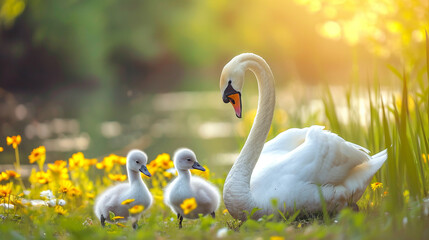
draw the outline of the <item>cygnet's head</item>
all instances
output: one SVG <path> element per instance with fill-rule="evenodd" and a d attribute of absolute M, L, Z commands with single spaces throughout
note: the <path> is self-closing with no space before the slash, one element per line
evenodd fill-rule
<path fill-rule="evenodd" d="M 148 157 L 147 156 L 143 151 L 137 150 L 132 150 L 128 153 L 127 158 L 127 169 L 138 173 L 139 171 L 148 176 L 148 177 L 152 177 L 146 166 Z"/>
<path fill-rule="evenodd" d="M 177 170 L 182 170 L 197 169 L 205 172 L 205 168 L 201 166 L 198 162 L 195 154 L 192 150 L 184 148 L 177 150 L 174 155 L 174 164 Z"/>

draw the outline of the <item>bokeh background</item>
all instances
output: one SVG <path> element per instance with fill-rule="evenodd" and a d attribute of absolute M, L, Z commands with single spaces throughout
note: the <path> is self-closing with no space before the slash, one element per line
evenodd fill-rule
<path fill-rule="evenodd" d="M 314 103 L 313 112 L 323 112 L 323 106 L 311 100 L 319 97 L 316 86 L 325 85 L 342 87 L 347 84 L 373 82 L 375 78 L 381 85 L 393 88 L 401 85 L 393 69 L 401 69 L 409 75 L 425 79 L 425 30 L 429 29 L 429 0 L 368 0 L 356 1 L 334 0 L 268 0 L 264 1 L 246 0 L 178 0 L 174 1 L 104 0 L 0 0 L 0 145 L 6 148 L 0 156 L 0 164 L 14 163 L 14 150 L 6 145 L 5 137 L 20 134 L 23 138 L 20 148 L 24 165 L 32 149 L 42 145 L 46 146 L 48 163 L 60 159 L 67 160 L 73 153 L 81 151 L 89 158 L 100 158 L 110 153 L 125 154 L 131 148 L 144 149 L 152 160 L 157 154 L 165 152 L 172 154 L 177 147 L 189 147 L 195 150 L 202 163 L 209 165 L 229 165 L 245 139 L 247 128 L 243 128 L 230 107 L 222 102 L 218 86 L 219 77 L 223 66 L 234 56 L 243 52 L 253 52 L 264 57 L 272 67 L 278 92 L 278 109 L 283 110 L 275 120 L 284 127 L 319 124 L 324 122 L 294 122 L 294 116 L 287 116 L 287 109 L 299 107 L 303 103 Z M 251 112 L 256 106 L 257 89 L 254 77 L 250 73 L 245 88 L 244 111 Z"/>

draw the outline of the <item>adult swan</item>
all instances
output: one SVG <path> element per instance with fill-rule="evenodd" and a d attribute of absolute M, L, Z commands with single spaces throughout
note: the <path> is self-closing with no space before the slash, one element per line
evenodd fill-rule
<path fill-rule="evenodd" d="M 298 209 L 307 213 L 318 212 L 322 210 L 320 190 L 326 203 L 327 211 L 334 212 L 346 206 L 355 205 L 364 192 L 372 177 L 383 164 L 387 157 L 386 150 L 370 157 L 365 148 L 349 142 L 319 126 L 313 126 L 302 129 L 290 129 L 280 134 L 273 139 L 264 144 L 271 125 L 275 103 L 275 92 L 273 75 L 270 68 L 263 58 L 251 53 L 244 53 L 233 58 L 223 69 L 220 80 L 220 89 L 225 103 L 229 102 L 233 105 L 237 117 L 241 118 L 242 111 L 241 94 L 246 70 L 252 71 L 255 75 L 258 82 L 259 96 L 257 113 L 251 130 L 243 148 L 228 175 L 225 182 L 223 196 L 226 207 L 231 215 L 236 219 L 245 220 L 247 216 L 244 211 L 250 212 L 255 208 L 261 209 L 252 216 L 256 219 L 274 212 L 273 199 L 277 200 L 277 210 L 290 213 Z"/>

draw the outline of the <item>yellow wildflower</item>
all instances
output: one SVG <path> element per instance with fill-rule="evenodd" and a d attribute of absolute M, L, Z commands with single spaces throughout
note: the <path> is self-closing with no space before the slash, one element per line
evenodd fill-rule
<path fill-rule="evenodd" d="M 95 195 L 94 193 L 86 193 L 87 198 L 90 199 L 94 199 Z"/>
<path fill-rule="evenodd" d="M 43 171 L 36 172 L 34 168 L 31 174 L 29 179 L 31 183 L 35 183 L 46 184 L 52 181 L 50 174 Z"/>
<path fill-rule="evenodd" d="M 10 137 L 9 136 L 5 139 L 7 140 L 7 145 L 12 145 L 15 150 L 17 147 L 21 142 L 21 137 L 22 136 L 19 135 Z"/>
<path fill-rule="evenodd" d="M 135 199 L 127 199 L 123 201 L 122 202 L 121 204 L 123 205 L 126 205 L 130 203 L 135 201 Z"/>
<path fill-rule="evenodd" d="M 225 216 L 228 212 L 229 213 L 228 209 L 224 209 L 222 212 Z"/>
<path fill-rule="evenodd" d="M 144 206 L 140 205 L 136 205 L 132 207 L 129 209 L 130 214 L 137 214 L 143 211 L 144 210 Z"/>
<path fill-rule="evenodd" d="M 185 215 L 186 215 L 192 211 L 197 207 L 197 204 L 195 198 L 188 198 L 190 199 L 185 199 L 180 206 L 183 210 Z"/>
<path fill-rule="evenodd" d="M 98 160 L 94 158 L 95 159 L 85 159 L 84 162 L 84 167 L 86 168 L 90 166 L 96 165 L 98 161 Z"/>
<path fill-rule="evenodd" d="M 67 195 L 73 197 L 80 196 L 82 193 L 80 189 L 76 187 L 71 187 L 68 192 Z"/>
<path fill-rule="evenodd" d="M 108 156 L 109 157 L 104 157 L 103 161 L 96 164 L 96 168 L 100 169 L 104 169 L 106 172 L 110 172 L 111 168 L 112 169 L 114 162 L 113 163 L 113 158 Z"/>
<path fill-rule="evenodd" d="M 72 182 L 67 180 L 66 181 L 62 181 L 60 184 L 60 186 L 58 192 L 61 193 L 68 193 L 72 187 Z"/>
<path fill-rule="evenodd" d="M 70 171 L 75 170 L 73 169 L 79 168 L 84 166 L 84 154 L 82 152 L 78 152 L 78 153 L 73 154 L 71 158 L 69 158 L 69 167 Z"/>
<path fill-rule="evenodd" d="M 108 174 L 108 176 L 111 180 L 118 181 L 125 181 L 127 178 L 127 176 L 122 174 Z"/>
<path fill-rule="evenodd" d="M 207 170 L 205 171 L 198 170 L 196 169 L 192 169 L 190 170 L 192 174 L 203 178 L 206 179 L 208 179 L 210 174 L 210 172 L 209 168 L 205 165 L 203 167 Z"/>
<path fill-rule="evenodd" d="M 13 184 L 12 182 L 7 183 L 9 184 L 4 185 L 0 185 L 0 196 L 1 198 L 5 198 L 9 196 L 12 190 Z"/>
<path fill-rule="evenodd" d="M 120 223 L 116 223 L 116 225 L 124 228 L 125 227 L 127 227 L 125 225 Z"/>
<path fill-rule="evenodd" d="M 8 178 L 19 178 L 21 175 L 18 173 L 12 170 L 6 170 L 5 172 L 8 176 Z"/>
<path fill-rule="evenodd" d="M 174 165 L 172 160 L 170 159 L 170 155 L 166 153 L 161 153 L 163 154 L 159 154 L 154 161 L 155 162 L 157 163 L 157 167 L 163 168 L 164 170 L 168 169 L 173 168 Z"/>
<path fill-rule="evenodd" d="M 383 188 L 383 184 L 380 182 L 374 182 L 376 183 L 372 183 L 371 186 L 372 190 L 374 190 L 374 191 L 379 188 Z"/>
<path fill-rule="evenodd" d="M 410 197 L 410 192 L 407 190 L 406 189 L 403 193 L 404 198 L 405 202 L 408 202 Z"/>
<path fill-rule="evenodd" d="M 271 235 L 270 240 L 284 240 L 285 238 L 281 236 L 272 236 Z"/>
<path fill-rule="evenodd" d="M 170 172 L 165 171 L 164 173 L 163 171 L 163 176 L 168 179 L 172 178 L 173 174 Z"/>
<path fill-rule="evenodd" d="M 112 218 L 112 220 L 123 219 L 125 218 L 122 216 L 116 216 Z"/>
<path fill-rule="evenodd" d="M 46 148 L 43 146 L 39 146 L 39 147 L 34 149 L 28 157 L 30 161 L 30 163 L 33 163 L 37 161 L 41 161 L 44 162 L 46 158 Z"/>
<path fill-rule="evenodd" d="M 51 175 L 57 177 L 61 179 L 68 179 L 69 177 L 68 173 L 68 169 L 66 168 L 67 162 L 62 160 L 58 160 L 53 163 L 55 164 L 48 164 L 49 171 Z"/>
<path fill-rule="evenodd" d="M 0 152 L 3 152 L 4 150 L 4 148 L 2 147 L 0 147 Z"/>
<path fill-rule="evenodd" d="M 5 172 L 1 172 L 0 175 L 0 183 L 1 181 L 5 181 L 9 180 L 9 175 Z"/>
<path fill-rule="evenodd" d="M 61 206 L 57 205 L 55 208 L 55 212 L 59 214 L 60 215 L 67 215 L 67 210 L 66 210 Z"/>

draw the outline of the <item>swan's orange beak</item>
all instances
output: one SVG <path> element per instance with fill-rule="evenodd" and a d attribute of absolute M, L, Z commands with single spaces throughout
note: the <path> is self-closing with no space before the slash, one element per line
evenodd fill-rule
<path fill-rule="evenodd" d="M 241 118 L 242 114 L 242 106 L 241 99 L 241 95 L 238 91 L 238 93 L 231 94 L 227 96 L 228 99 L 231 103 L 235 111 L 237 117 L 240 118 Z"/>

